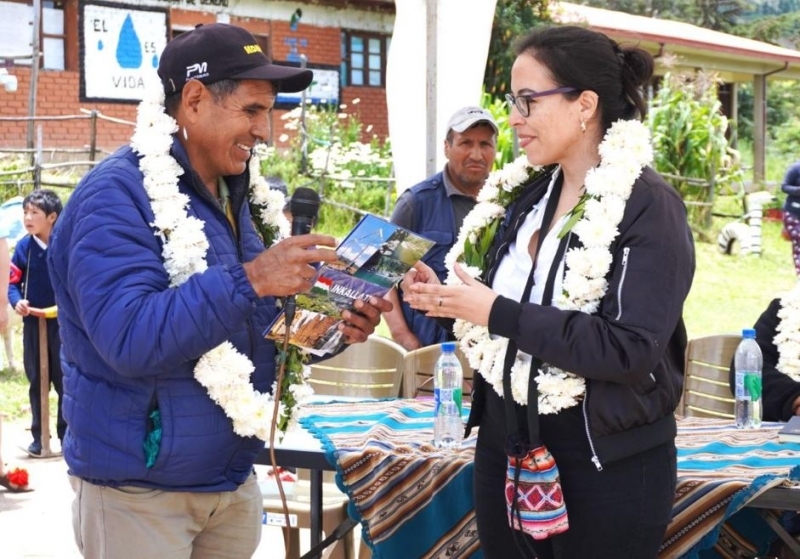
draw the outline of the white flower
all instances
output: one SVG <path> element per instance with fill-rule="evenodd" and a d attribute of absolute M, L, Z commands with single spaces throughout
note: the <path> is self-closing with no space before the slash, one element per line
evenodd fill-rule
<path fill-rule="evenodd" d="M 184 170 L 169 154 L 172 143 L 172 134 L 178 130 L 176 121 L 165 113 L 163 104 L 164 96 L 160 83 L 155 82 L 145 91 L 145 98 L 137 108 L 137 124 L 131 142 L 132 148 L 141 156 L 140 169 L 143 174 L 143 185 L 151 203 L 154 219 L 151 224 L 155 235 L 162 239 L 162 257 L 172 288 L 185 283 L 192 275 L 204 272 L 208 267 L 206 256 L 209 246 L 202 221 L 187 214 L 190 199 L 179 191 L 178 184 Z M 206 388 L 210 398 L 221 407 L 232 421 L 234 432 L 243 437 L 256 436 L 265 441 L 269 439 L 275 402 L 271 395 L 255 391 L 249 380 L 255 367 L 248 357 L 240 353 L 228 342 L 224 342 L 202 356 L 197 362 L 194 372 L 195 379 Z M 271 190 L 260 173 L 259 154 L 267 154 L 270 148 L 259 145 L 254 148 L 250 164 L 250 194 L 252 202 L 260 207 L 260 216 L 264 222 L 279 229 L 279 235 L 289 235 L 289 224 L 282 212 L 285 201 L 281 193 Z M 299 404 L 306 401 L 312 391 L 308 385 L 291 385 L 290 390 Z M 285 419 L 287 411 L 282 401 L 278 402 L 278 414 Z M 290 425 L 296 425 L 296 413 Z"/>
<path fill-rule="evenodd" d="M 460 262 L 461 270 L 473 278 L 477 278 L 481 273 L 480 268 L 473 266 L 469 266 Z M 449 272 L 444 284 L 451 285 L 462 285 L 464 282 L 454 272 L 450 274 Z"/>
<path fill-rule="evenodd" d="M 602 248 L 598 247 L 591 248 L 579 247 L 568 249 L 566 256 L 566 265 L 568 269 L 572 270 L 577 274 L 590 277 L 604 277 L 609 271 L 613 260 L 610 253 Z"/>
<path fill-rule="evenodd" d="M 589 170 L 585 178 L 584 213 L 572 230 L 583 246 L 569 249 L 566 256 L 566 270 L 561 293 L 554 297 L 554 303 L 558 308 L 594 314 L 608 288 L 607 278 L 613 259 L 609 247 L 618 234 L 618 228 L 635 181 L 653 157 L 648 130 L 639 121 L 618 121 L 612 125 L 599 147 L 601 162 L 597 168 Z M 461 283 L 454 271 L 454 265 L 463 257 L 465 242 L 473 246 L 485 231 L 505 216 L 506 207 L 538 168 L 532 168 L 523 156 L 492 173 L 478 196 L 478 204 L 465 219 L 455 244 L 444 259 L 449 272 L 446 283 Z M 487 328 L 456 319 L 453 331 L 471 366 L 480 373 L 499 395 L 503 396 L 503 370 L 508 340 L 504 338 L 492 338 Z M 543 366 L 536 376 L 539 414 L 551 414 L 578 404 L 585 392 L 585 379 L 551 366 Z M 530 380 L 530 358 L 518 352 L 511 370 L 512 392 L 514 400 L 522 405 L 527 405 L 527 393 Z M 470 275 L 477 278 L 484 270 L 461 264 Z M 798 323 L 793 332 L 800 332 L 800 293 L 795 313 Z M 800 366 L 800 343 L 791 358 Z"/>
<path fill-rule="evenodd" d="M 584 246 L 591 247 L 608 247 L 614 239 L 618 235 L 618 231 L 615 225 L 612 226 L 611 222 L 603 220 L 594 220 L 582 219 L 577 222 L 572 230 L 580 239 Z"/>

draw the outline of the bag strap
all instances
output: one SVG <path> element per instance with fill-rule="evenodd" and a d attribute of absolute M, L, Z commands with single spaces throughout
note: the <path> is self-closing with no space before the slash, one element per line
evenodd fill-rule
<path fill-rule="evenodd" d="M 534 445 L 538 445 L 539 439 L 538 406 L 538 394 L 537 385 L 533 377 L 529 378 L 527 414 L 528 438 L 524 441 L 519 432 L 517 411 L 511 388 L 511 369 L 515 361 L 518 348 L 515 340 L 509 340 L 504 360 L 503 381 L 504 404 L 508 434 L 506 451 L 509 456 L 523 458 Z M 537 248 L 530 271 L 520 302 L 524 303 L 529 300 L 534 282 L 534 273 L 544 241 L 548 233 L 559 201 L 564 175 L 560 175 L 556 180 L 547 203 L 537 242 Z M 552 301 L 556 273 L 567 246 L 570 235 L 566 235 L 561 239 L 548 273 L 541 304 L 548 307 Z M 531 373 L 537 372 L 542 363 L 541 359 L 532 356 L 531 365 Z"/>

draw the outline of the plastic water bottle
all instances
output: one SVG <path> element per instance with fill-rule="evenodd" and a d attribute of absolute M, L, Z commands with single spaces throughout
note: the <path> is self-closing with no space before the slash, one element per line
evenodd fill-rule
<path fill-rule="evenodd" d="M 462 421 L 462 395 L 463 371 L 460 362 L 455 354 L 455 342 L 444 342 L 442 346 L 442 353 L 435 365 L 434 376 L 434 444 L 437 448 L 456 449 L 461 446 L 464 428 Z"/>
<path fill-rule="evenodd" d="M 742 333 L 743 338 L 736 350 L 735 357 L 735 419 L 737 428 L 760 428 L 762 420 L 762 369 L 763 359 L 761 351 L 755 339 L 756 333 L 754 329 L 744 329 Z"/>

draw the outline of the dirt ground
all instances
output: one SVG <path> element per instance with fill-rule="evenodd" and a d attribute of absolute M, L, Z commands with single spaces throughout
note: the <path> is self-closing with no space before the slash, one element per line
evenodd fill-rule
<path fill-rule="evenodd" d="M 30 435 L 23 423 L 11 423 L 4 421 L 2 436 L 2 457 L 8 468 L 21 467 L 28 469 L 32 491 L 25 493 L 10 493 L 0 486 L 0 558 L 5 559 L 77 559 L 81 557 L 75 542 L 72 530 L 71 508 L 73 493 L 68 481 L 66 464 L 61 456 L 47 458 L 31 459 L 23 449 L 31 442 Z M 264 527 L 261 544 L 254 557 L 258 559 L 277 559 L 284 556 L 282 535 L 280 529 L 275 527 Z M 307 550 L 307 530 L 302 530 L 301 537 L 303 551 Z M 52 451 L 61 451 L 55 438 Z"/>

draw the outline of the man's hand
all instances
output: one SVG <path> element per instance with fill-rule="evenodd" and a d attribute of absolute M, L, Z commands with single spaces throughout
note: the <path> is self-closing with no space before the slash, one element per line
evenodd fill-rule
<path fill-rule="evenodd" d="M 393 333 L 393 339 L 405 349 L 408 351 L 419 349 L 422 345 L 418 337 L 414 333 L 409 330 L 405 332 L 394 335 Z"/>
<path fill-rule="evenodd" d="M 325 247 L 335 247 L 335 238 L 326 235 L 308 234 L 284 239 L 263 252 L 253 260 L 243 265 L 248 279 L 259 297 L 270 296 L 282 297 L 306 291 L 312 287 L 311 283 L 316 273 L 313 263 L 332 262 L 337 260 L 336 252 Z"/>
<path fill-rule="evenodd" d="M 339 329 L 344 335 L 345 343 L 351 344 L 364 342 L 374 331 L 376 326 L 380 323 L 382 313 L 390 312 L 393 308 L 391 303 L 384 298 L 370 297 L 369 303 L 357 299 L 354 305 L 358 312 L 345 311 L 342 313 L 343 323 L 339 325 Z"/>
<path fill-rule="evenodd" d="M 384 297 L 387 300 L 392 304 L 393 308 L 391 311 L 385 313 L 383 317 L 390 331 L 392 338 L 409 352 L 422 346 L 417 336 L 411 330 L 406 322 L 401 305 L 398 293 L 396 289 L 390 289 Z"/>

